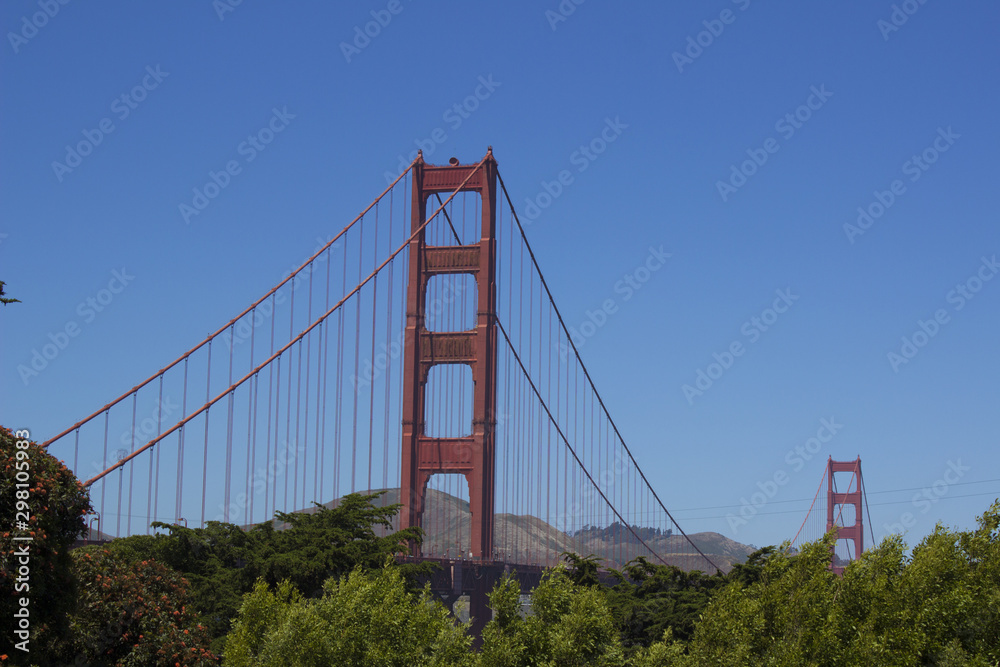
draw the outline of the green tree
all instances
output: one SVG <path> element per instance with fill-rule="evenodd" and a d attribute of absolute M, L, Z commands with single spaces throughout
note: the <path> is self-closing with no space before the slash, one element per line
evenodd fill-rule
<path fill-rule="evenodd" d="M 381 494 L 364 495 L 353 493 L 343 497 L 336 508 L 331 509 L 318 505 L 313 513 L 276 513 L 277 519 L 287 525 L 286 530 L 274 530 L 270 522 L 256 528 L 266 546 L 260 557 L 261 576 L 272 585 L 286 578 L 309 597 L 320 596 L 325 580 L 346 575 L 357 567 L 375 569 L 384 566 L 387 557 L 406 553 L 410 541 L 421 542 L 423 533 L 418 527 L 392 532 L 392 518 L 403 505 L 397 503 L 383 507 L 374 504 Z M 432 570 L 434 566 L 407 564 L 400 566 L 403 574 L 411 579 Z M 382 528 L 386 535 L 379 537 L 375 528 Z"/>
<path fill-rule="evenodd" d="M 583 557 L 571 552 L 563 552 L 562 557 L 566 561 L 567 569 L 566 574 L 573 583 L 579 586 L 599 586 L 601 583 L 598 575 L 601 559 L 593 554 Z"/>
<path fill-rule="evenodd" d="M 640 556 L 625 566 L 621 572 L 612 569 L 611 573 L 619 582 L 608 591 L 608 603 L 621 632 L 623 643 L 627 649 L 646 647 L 661 639 L 668 629 L 677 640 L 686 641 L 693 636 L 696 622 L 714 594 L 727 582 L 722 574 L 706 575 L 698 570 L 687 572 L 675 566 L 651 563 Z"/>
<path fill-rule="evenodd" d="M 850 639 L 845 651 L 845 659 L 864 657 L 869 664 L 886 665 L 903 663 L 996 664 L 1000 661 L 1000 535 L 997 530 L 1000 519 L 1000 504 L 996 504 L 978 520 L 978 529 L 957 533 L 939 526 L 919 543 L 907 560 L 901 538 L 891 538 L 849 567 L 838 587 L 835 615 L 831 620 L 842 637 Z"/>
<path fill-rule="evenodd" d="M 111 542 L 110 549 L 131 560 L 156 559 L 184 575 L 190 583 L 191 604 L 199 613 L 213 640 L 212 649 L 221 653 L 224 638 L 245 594 L 249 592 L 260 577 L 271 587 L 286 579 L 308 598 L 321 597 L 324 580 L 345 575 L 357 567 L 380 568 L 389 556 L 405 553 L 407 540 L 420 540 L 422 533 L 417 527 L 391 533 L 391 519 L 401 505 L 376 506 L 377 495 L 349 494 L 333 509 L 317 506 L 315 512 L 277 513 L 276 518 L 286 526 L 279 530 L 270 521 L 247 530 L 233 524 L 211 522 L 204 528 L 190 529 L 182 526 L 159 523 L 152 524 L 166 533 L 128 537 Z M 411 583 L 435 566 L 429 564 L 401 564 L 401 572 Z M 377 534 L 377 528 L 383 529 L 384 537 Z"/>
<path fill-rule="evenodd" d="M 9 298 L 4 296 L 5 293 L 4 288 L 5 282 L 0 280 L 0 301 L 4 306 L 11 303 L 20 302 L 20 300 L 15 298 Z"/>
<path fill-rule="evenodd" d="M 67 630 L 67 614 L 72 610 L 76 583 L 71 568 L 70 546 L 86 530 L 84 516 L 92 510 L 87 492 L 65 465 L 35 443 L 0 425 L 0 514 L 6 523 L 0 536 L 0 612 L 6 628 L 20 606 L 20 597 L 29 598 L 31 660 L 44 662 L 52 647 Z M 0 640 L 0 652 L 15 659 L 28 657 L 14 646 L 15 636 L 6 630 Z M 29 574 L 18 582 L 21 553 L 26 550 Z M 26 526 L 11 533 L 18 521 L 24 521 Z M 16 537 L 31 537 L 30 541 L 13 539 Z"/>
<path fill-rule="evenodd" d="M 777 546 L 768 546 L 757 550 L 748 556 L 745 562 L 735 564 L 726 577 L 727 581 L 737 581 L 744 587 L 761 580 L 764 565 L 770 556 L 777 550 Z"/>
<path fill-rule="evenodd" d="M 650 646 L 639 649 L 633 656 L 629 664 L 633 667 L 661 667 L 685 664 L 686 648 L 684 642 L 675 641 L 669 627 L 664 633 L 660 641 L 655 643 Z"/>
<path fill-rule="evenodd" d="M 713 597 L 697 625 L 686 652 L 669 635 L 640 654 L 635 664 L 652 665 L 654 656 L 664 665 L 814 665 L 826 667 L 921 665 L 1000 665 L 1000 503 L 994 503 L 972 531 L 954 532 L 940 526 L 916 546 L 908 557 L 901 537 L 890 537 L 847 566 L 842 578 L 829 571 L 834 535 L 804 546 L 796 555 L 779 549 L 764 554 Z"/>
<path fill-rule="evenodd" d="M 531 614 L 524 618 L 520 612 L 520 589 L 514 577 L 507 575 L 499 582 L 490 595 L 490 605 L 495 615 L 483 630 L 483 644 L 479 658 L 481 667 L 518 667 L 531 665 L 592 666 L 610 667 L 624 665 L 624 653 L 614 621 L 603 591 L 600 587 L 576 585 L 570 578 L 565 567 L 561 566 L 545 572 L 540 584 L 531 594 Z"/>
<path fill-rule="evenodd" d="M 224 663 L 227 667 L 324 667 L 328 665 L 397 667 L 458 667 L 475 664 L 470 650 L 471 640 L 463 626 L 456 626 L 445 608 L 431 597 L 429 588 L 418 594 L 409 589 L 400 570 L 389 561 L 381 570 L 365 571 L 359 566 L 347 576 L 326 581 L 321 599 L 303 599 L 289 582 L 281 582 L 275 592 L 262 580 L 246 595 L 225 646 Z"/>
<path fill-rule="evenodd" d="M 599 575 L 600 558 L 592 555 L 585 558 L 566 551 L 563 555 L 567 565 L 566 575 L 577 586 L 602 588 L 606 594 L 607 603 L 620 630 L 622 642 L 627 651 L 633 651 L 639 647 L 648 647 L 661 639 L 668 629 L 672 637 L 686 642 L 692 637 L 697 620 L 714 593 L 728 581 L 721 573 L 706 575 L 699 571 L 687 572 L 674 566 L 651 563 L 642 556 L 628 563 L 621 571 L 608 569 L 608 577 L 617 581 L 611 588 L 603 588 Z M 737 574 L 744 577 L 753 569 L 753 565 L 747 565 Z"/>

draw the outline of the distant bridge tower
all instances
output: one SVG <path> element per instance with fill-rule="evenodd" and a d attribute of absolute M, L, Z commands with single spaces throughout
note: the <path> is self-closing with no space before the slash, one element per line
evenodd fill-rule
<path fill-rule="evenodd" d="M 862 485 L 860 457 L 853 461 L 833 461 L 831 456 L 828 460 L 827 477 L 828 482 L 826 531 L 830 531 L 837 525 L 837 540 L 849 540 L 853 542 L 855 560 L 860 559 L 863 552 Z M 852 476 L 846 492 L 835 492 L 834 477 L 835 472 L 851 472 Z M 843 508 L 848 505 L 853 505 L 855 523 L 850 526 L 839 526 L 836 521 L 843 516 Z M 832 570 L 839 575 L 843 573 L 844 568 L 836 565 L 831 565 Z"/>
<path fill-rule="evenodd" d="M 404 348 L 401 489 L 400 528 L 421 525 L 428 479 L 434 474 L 463 474 L 468 484 L 471 516 L 471 551 L 474 559 L 493 560 L 494 516 L 497 336 L 496 325 L 496 219 L 497 165 L 490 148 L 484 160 L 477 165 L 461 165 L 453 158 L 450 166 L 426 165 L 419 156 L 412 170 L 411 230 L 416 232 L 436 208 L 437 199 L 428 207 L 430 196 L 452 193 L 465 182 L 461 191 L 478 193 L 482 198 L 479 240 L 471 245 L 428 246 L 425 227 L 410 243 L 406 325 Z M 426 389 L 430 369 L 437 364 L 462 364 L 470 366 L 474 385 L 471 436 L 445 438 L 428 436 L 425 431 Z M 427 284 L 434 275 L 471 274 L 476 279 L 477 311 L 474 329 L 468 331 L 430 332 L 426 327 Z"/>

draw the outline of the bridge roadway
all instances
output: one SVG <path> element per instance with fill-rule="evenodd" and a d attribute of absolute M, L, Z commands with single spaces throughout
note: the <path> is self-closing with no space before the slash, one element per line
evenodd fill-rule
<path fill-rule="evenodd" d="M 519 584 L 522 595 L 528 595 L 538 586 L 547 567 L 539 565 L 523 564 L 514 564 L 498 560 L 488 561 L 471 558 L 459 559 L 448 558 L 403 556 L 399 558 L 399 562 L 435 562 L 441 567 L 429 576 L 432 593 L 454 613 L 453 605 L 463 595 L 469 596 L 472 623 L 470 630 L 473 636 L 473 646 L 480 647 L 482 631 L 492 615 L 488 600 L 488 595 L 503 575 L 509 572 Z M 598 570 L 598 577 L 602 584 L 612 587 L 618 580 L 605 570 Z"/>

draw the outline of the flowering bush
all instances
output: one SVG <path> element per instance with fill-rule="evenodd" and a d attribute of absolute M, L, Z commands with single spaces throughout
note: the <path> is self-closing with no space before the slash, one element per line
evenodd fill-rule
<path fill-rule="evenodd" d="M 71 639 L 62 652 L 62 660 L 68 664 L 105 665 L 118 667 L 149 666 L 166 667 L 216 665 L 215 657 L 207 650 L 209 639 L 204 627 L 196 622 L 196 613 L 187 604 L 187 583 L 178 573 L 153 560 L 130 562 L 104 549 L 89 547 L 74 552 L 75 570 L 80 582 L 77 607 L 70 621 Z"/>
<path fill-rule="evenodd" d="M 65 631 L 67 613 L 72 608 L 74 587 L 69 551 L 74 541 L 85 529 L 84 515 L 91 511 L 89 496 L 79 481 L 66 466 L 30 439 L 26 448 L 17 448 L 17 441 L 25 442 L 8 428 L 0 426 L 0 555 L 0 618 L 11 619 L 21 597 L 30 598 L 31 655 L 34 660 Z M 14 558 L 15 549 L 22 550 L 26 544 L 28 548 L 28 573 L 19 575 L 19 559 Z M 17 654 L 17 650 L 7 646 L 14 638 L 6 631 L 0 644 L 0 654 Z M 16 537 L 32 537 L 30 541 L 13 539 Z M 17 506 L 19 501 L 27 504 L 27 508 Z M 26 518 L 25 525 L 18 526 Z"/>

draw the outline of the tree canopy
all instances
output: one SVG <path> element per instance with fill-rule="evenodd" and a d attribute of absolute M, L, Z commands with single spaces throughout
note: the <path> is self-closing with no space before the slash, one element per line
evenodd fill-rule
<path fill-rule="evenodd" d="M 526 667 L 530 665 L 589 665 L 604 667 L 624 665 L 625 655 L 612 614 L 603 591 L 598 587 L 573 583 L 564 565 L 545 572 L 540 585 L 531 593 L 531 614 L 526 616 L 521 613 L 519 585 L 510 575 L 505 575 L 490 595 L 490 605 L 495 615 L 483 630 L 483 642 L 478 664 L 482 667 Z"/>
<path fill-rule="evenodd" d="M 170 568 L 151 560 L 132 562 L 99 547 L 85 547 L 74 552 L 75 571 L 80 583 L 68 633 L 58 649 L 58 664 L 104 667 L 129 667 L 133 665 L 156 667 L 204 667 L 217 664 L 215 657 L 208 649 L 209 638 L 204 626 L 197 622 L 197 616 L 188 601 L 187 582 Z"/>
<path fill-rule="evenodd" d="M 213 640 L 213 649 L 221 653 L 223 639 L 240 606 L 243 595 L 251 591 L 258 579 L 273 587 L 286 579 L 307 598 L 316 598 L 322 595 L 324 581 L 348 574 L 357 567 L 373 569 L 383 567 L 387 556 L 404 553 L 407 540 L 421 540 L 421 532 L 417 527 L 391 533 L 391 518 L 398 510 L 399 505 L 377 506 L 378 495 L 349 494 L 333 509 L 317 505 L 314 512 L 276 513 L 276 519 L 284 526 L 278 530 L 271 521 L 246 530 L 233 524 L 211 522 L 204 528 L 189 528 L 173 524 L 153 523 L 162 533 L 129 537 L 113 541 L 108 548 L 132 561 L 152 559 L 162 563 L 182 574 L 190 582 L 191 604 L 199 613 Z M 401 565 L 403 575 L 411 578 L 430 569 L 431 565 Z M 377 535 L 379 526 L 386 535 Z"/>
<path fill-rule="evenodd" d="M 890 537 L 847 566 L 841 578 L 829 570 L 834 535 L 804 546 L 797 555 L 778 550 L 767 554 L 752 577 L 744 577 L 747 569 L 737 575 L 709 602 L 689 644 L 674 643 L 672 636 L 645 652 L 644 656 L 658 655 L 663 665 L 817 665 L 830 667 L 920 665 L 997 665 L 1000 658 L 1000 503 L 996 503 L 978 519 L 978 528 L 958 533 L 940 526 L 907 554 L 901 537 Z"/>
<path fill-rule="evenodd" d="M 378 495 L 348 495 L 335 508 L 276 515 L 276 521 L 249 528 L 214 521 L 199 529 L 158 523 L 156 534 L 115 539 L 105 547 L 84 547 L 71 553 L 72 542 L 85 530 L 84 515 L 91 510 L 86 490 L 64 465 L 26 437 L 0 426 L 0 509 L 22 521 L 16 536 L 31 537 L 31 655 L 9 648 L 13 635 L 4 633 L 0 663 L 30 664 L 202 666 L 215 663 L 224 649 L 226 665 L 452 665 L 474 667 L 584 665 L 653 667 L 815 665 L 819 667 L 937 665 L 980 667 L 1000 664 L 1000 501 L 994 503 L 971 530 L 957 531 L 940 526 L 909 551 L 899 536 L 887 538 L 837 575 L 830 570 L 835 534 L 791 552 L 786 546 L 762 548 L 725 575 L 690 572 L 638 558 L 619 570 L 602 571 L 598 557 L 564 553 L 567 564 L 547 571 L 525 607 L 515 577 L 503 576 L 489 597 L 494 616 L 484 629 L 480 651 L 472 651 L 472 637 L 418 581 L 434 566 L 397 563 L 410 541 L 422 539 L 418 528 L 393 533 L 391 521 L 399 506 L 378 507 Z M 0 532 L 0 585 L 0 612 L 10 619 L 18 608 L 15 532 Z"/>
<path fill-rule="evenodd" d="M 471 639 L 463 626 L 456 625 L 443 605 L 433 599 L 428 588 L 419 593 L 410 590 L 398 568 L 391 566 L 369 572 L 358 566 L 348 575 L 328 580 L 319 599 L 305 600 L 290 581 L 283 581 L 274 591 L 261 579 L 245 597 L 225 645 L 224 664 L 233 667 L 318 667 L 330 665 L 366 665 L 390 667 L 458 667 L 475 664 L 470 648 Z"/>

